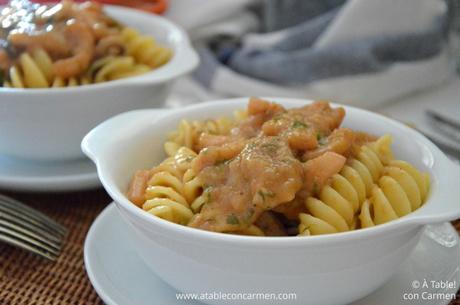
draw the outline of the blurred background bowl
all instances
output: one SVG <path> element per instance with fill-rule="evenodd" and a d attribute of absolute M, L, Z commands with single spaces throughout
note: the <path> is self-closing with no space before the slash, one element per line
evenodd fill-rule
<path fill-rule="evenodd" d="M 80 148 L 80 143 L 84 135 L 99 123 L 112 116 L 130 110 L 163 106 L 175 79 L 192 71 L 198 64 L 199 60 L 197 55 L 191 46 L 187 34 L 179 27 L 162 17 L 132 9 L 113 6 L 105 6 L 106 13 L 122 23 L 153 37 L 160 43 L 173 49 L 173 56 L 168 63 L 144 75 L 92 85 L 64 88 L 40 89 L 18 89 L 0 88 L 0 154 L 22 159 L 46 161 L 61 161 L 84 158 Z"/>

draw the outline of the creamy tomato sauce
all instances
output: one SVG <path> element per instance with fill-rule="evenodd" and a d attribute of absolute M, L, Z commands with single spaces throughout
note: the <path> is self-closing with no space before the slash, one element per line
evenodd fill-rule
<path fill-rule="evenodd" d="M 188 226 L 211 231 L 245 234 L 255 227 L 259 229 L 267 236 L 283 236 L 298 234 L 298 214 L 306 212 L 305 199 L 317 194 L 329 181 L 334 174 L 340 172 L 349 157 L 354 156 L 360 146 L 370 141 L 374 141 L 375 137 L 367 134 L 340 127 L 345 115 L 344 108 L 332 108 L 328 102 L 320 101 L 298 108 L 286 109 L 280 105 L 257 98 L 251 98 L 247 109 L 248 117 L 234 125 L 228 134 L 218 135 L 202 132 L 192 146 L 197 155 L 189 165 L 203 187 L 203 192 L 200 197 L 205 201 L 188 222 Z M 138 171 L 131 184 L 128 195 L 131 201 L 141 207 L 145 201 L 144 193 L 150 178 L 155 171 L 161 169 L 161 165 L 148 171 Z"/>
<path fill-rule="evenodd" d="M 344 108 L 332 108 L 326 101 L 319 101 L 303 107 L 287 110 L 280 105 L 252 97 L 248 106 L 249 117 L 231 130 L 230 136 L 202 134 L 198 144 L 201 150 L 194 163 L 194 169 L 203 183 L 208 198 L 200 211 L 190 221 L 189 226 L 217 232 L 235 232 L 243 230 L 253 224 L 259 222 L 259 226 L 265 226 L 270 235 L 284 235 L 288 233 L 282 228 L 273 213 L 281 214 L 287 219 L 294 219 L 304 208 L 303 200 L 314 193 L 327 183 L 329 178 L 340 171 L 346 162 L 346 157 L 353 152 L 354 146 L 373 139 L 370 135 L 355 132 L 349 129 L 339 128 L 345 115 Z"/>
<path fill-rule="evenodd" d="M 237 231 L 254 222 L 263 211 L 272 209 L 281 203 L 293 200 L 297 192 L 301 189 L 303 182 L 303 167 L 301 162 L 295 158 L 285 138 L 277 136 L 264 136 L 260 135 L 253 139 L 249 140 L 239 154 L 230 160 L 221 162 L 217 165 L 207 166 L 200 172 L 199 176 L 210 193 L 209 200 L 203 207 L 200 213 L 194 217 L 190 225 L 209 230 L 222 232 L 227 231 Z M 206 149 L 198 158 L 206 159 Z"/>

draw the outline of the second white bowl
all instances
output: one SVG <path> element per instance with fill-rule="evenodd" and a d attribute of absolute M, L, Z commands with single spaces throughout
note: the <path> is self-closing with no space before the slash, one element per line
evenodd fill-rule
<path fill-rule="evenodd" d="M 52 161 L 82 158 L 80 144 L 83 136 L 99 123 L 112 116 L 130 110 L 163 106 L 172 84 L 175 79 L 193 70 L 198 64 L 198 56 L 191 46 L 188 38 L 185 32 L 175 25 L 162 17 L 132 9 L 113 6 L 104 6 L 107 13 L 119 21 L 138 30 L 144 34 L 150 35 L 160 42 L 172 48 L 174 53 L 172 59 L 162 67 L 140 76 L 97 84 L 76 87 L 44 89 L 16 89 L 0 88 L 0 154 L 32 160 L 41 160 Z"/>

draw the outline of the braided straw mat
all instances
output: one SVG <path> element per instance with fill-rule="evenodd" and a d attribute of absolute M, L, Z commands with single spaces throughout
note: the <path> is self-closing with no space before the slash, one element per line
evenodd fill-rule
<path fill-rule="evenodd" d="M 62 254 L 56 263 L 51 263 L 19 249 L 0 243 L 0 305 L 82 305 L 103 304 L 92 287 L 85 273 L 83 258 L 83 245 L 86 234 L 91 224 L 96 217 L 111 200 L 105 192 L 101 190 L 96 191 L 60 194 L 9 194 L 16 198 L 27 203 L 49 215 L 67 227 L 69 231 Z M 460 293 L 455 300 L 450 305 L 460 305 Z M 453 224 L 460 233 L 460 220 Z"/>

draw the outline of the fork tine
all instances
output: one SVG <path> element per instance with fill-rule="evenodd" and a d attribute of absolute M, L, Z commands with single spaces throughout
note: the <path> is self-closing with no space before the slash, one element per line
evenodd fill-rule
<path fill-rule="evenodd" d="M 31 219 L 35 219 L 35 220 L 39 221 L 52 230 L 59 231 L 62 235 L 66 235 L 67 229 L 52 219 L 47 216 L 12 198 L 4 195 L 0 194 L 0 204 L 1 204 L 9 209 L 17 212 L 17 214 L 26 216 Z"/>
<path fill-rule="evenodd" d="M 452 146 L 445 144 L 437 139 L 419 130 L 418 131 L 420 132 L 437 146 L 445 153 L 452 158 L 456 160 L 460 161 L 460 150 L 459 150 Z"/>
<path fill-rule="evenodd" d="M 10 222 L 13 222 L 18 225 L 26 228 L 32 231 L 36 232 L 53 240 L 60 240 L 64 236 L 59 231 L 53 230 L 48 227 L 42 222 L 32 218 L 28 218 L 27 216 L 22 213 L 18 213 L 17 211 L 9 209 L 0 203 L 0 219 L 4 219 Z"/>
<path fill-rule="evenodd" d="M 68 230 L 61 225 L 45 215 L 12 198 L 0 194 L 0 240 L 4 241 L 8 243 L 30 251 L 48 259 L 53 260 L 57 259 L 58 255 L 60 254 L 64 236 Z"/>
<path fill-rule="evenodd" d="M 429 110 L 426 110 L 426 115 L 429 117 L 434 120 L 442 123 L 448 125 L 453 128 L 458 132 L 460 132 L 460 122 L 454 120 L 438 112 L 431 109 L 427 109 Z"/>
<path fill-rule="evenodd" d="M 58 256 L 60 252 L 60 251 L 51 247 L 39 240 L 36 240 L 32 238 L 18 232 L 10 228 L 6 227 L 0 226 L 0 233 L 7 235 L 11 238 L 18 240 L 16 241 L 21 241 L 24 243 L 26 243 L 31 246 L 34 246 L 40 250 L 40 249 L 45 252 L 47 252 L 53 255 Z"/>
<path fill-rule="evenodd" d="M 460 123 L 456 122 L 455 121 L 440 114 L 431 110 L 426 110 L 426 114 L 428 117 L 433 128 L 445 136 L 452 140 L 456 142 L 460 142 Z"/>
<path fill-rule="evenodd" d="M 66 228 L 57 222 L 46 215 L 27 205 L 17 200 L 2 194 L 0 194 L 0 202 L 4 203 L 4 204 L 9 206 L 12 209 L 14 209 L 23 213 L 29 214 L 34 217 L 34 218 L 43 220 L 47 222 L 50 226 L 64 232 L 64 231 L 68 230 Z"/>
<path fill-rule="evenodd" d="M 15 216 L 10 214 L 2 213 L 0 208 L 0 223 L 5 225 L 14 226 L 17 230 L 36 238 L 45 240 L 51 243 L 56 243 L 61 244 L 64 236 L 57 235 L 53 232 L 45 231 L 31 223 L 19 221 Z"/>
<path fill-rule="evenodd" d="M 1 225 L 0 231 L 8 232 L 12 235 L 19 236 L 24 240 L 31 242 L 36 242 L 45 249 L 49 251 L 52 251 L 56 253 L 60 253 L 61 247 L 61 242 L 51 242 L 32 232 L 13 224 L 6 221 L 0 220 L 0 227 Z"/>
<path fill-rule="evenodd" d="M 41 256 L 49 260 L 54 261 L 56 260 L 58 256 L 31 245 L 23 241 L 19 240 L 16 238 L 10 236 L 10 235 L 0 232 L 0 240 L 11 245 L 24 249 L 33 253 Z"/>

